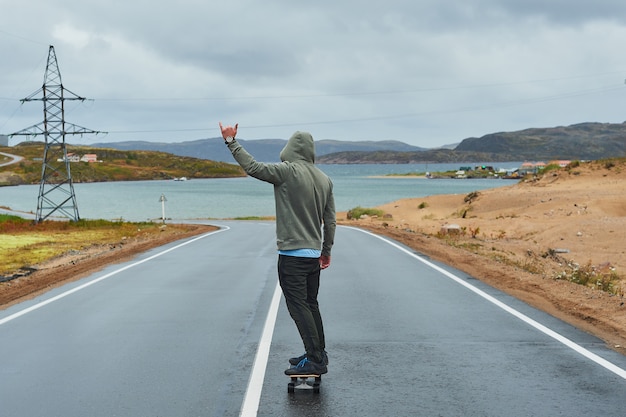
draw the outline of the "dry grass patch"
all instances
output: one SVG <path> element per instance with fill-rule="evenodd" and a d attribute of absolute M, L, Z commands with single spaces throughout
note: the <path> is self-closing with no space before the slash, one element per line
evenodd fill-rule
<path fill-rule="evenodd" d="M 130 239 L 143 239 L 163 232 L 164 226 L 153 223 L 140 223 L 116 222 L 101 220 L 81 220 L 77 222 L 45 221 L 36 224 L 29 220 L 22 219 L 16 216 L 0 215 L 0 276 L 10 276 L 23 269 L 29 269 L 48 260 L 70 253 L 77 253 L 94 246 L 109 245 L 113 246 L 123 244 Z"/>

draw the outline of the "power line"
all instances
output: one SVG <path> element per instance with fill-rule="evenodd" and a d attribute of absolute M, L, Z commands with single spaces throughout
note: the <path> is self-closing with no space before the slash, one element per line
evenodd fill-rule
<path fill-rule="evenodd" d="M 228 96 L 206 97 L 169 97 L 165 98 L 161 97 L 147 98 L 105 98 L 97 99 L 97 101 L 223 101 L 246 100 L 261 100 L 311 98 L 345 97 L 358 96 L 398 95 L 445 91 L 499 87 L 550 82 L 571 80 L 618 74 L 622 75 L 625 71 L 613 71 L 611 72 L 563 77 L 551 78 L 521 81 L 510 81 L 498 83 L 478 84 L 470 85 L 434 87 L 397 90 L 368 91 L 345 92 L 310 94 L 294 94 L 272 95 L 250 96 Z"/>
<path fill-rule="evenodd" d="M 122 101 L 129 102 L 135 101 L 142 102 L 175 101 L 220 101 L 253 100 L 294 99 L 302 98 L 306 99 L 315 98 L 341 97 L 362 96 L 391 95 L 399 95 L 432 92 L 438 92 L 499 87 L 571 80 L 619 74 L 624 74 L 626 70 L 601 73 L 540 79 L 517 81 L 508 81 L 496 83 L 478 84 L 454 86 L 445 86 L 422 88 L 396 90 L 364 91 L 308 94 L 293 94 L 271 95 L 249 96 L 227 96 L 205 97 L 146 97 L 124 98 L 101 98 L 91 99 L 100 102 Z M 0 97 L 0 100 L 17 100 L 14 98 L 4 97 Z"/>
<path fill-rule="evenodd" d="M 487 110 L 494 108 L 509 107 L 543 102 L 560 100 L 565 98 L 576 97 L 606 92 L 620 90 L 624 87 L 615 87 L 587 90 L 548 96 L 524 99 L 474 106 L 463 107 L 448 109 L 433 110 L 400 114 L 362 117 L 315 121 L 256 125 L 247 125 L 245 129 L 258 129 L 303 126 L 326 125 L 348 123 L 390 120 L 416 117 L 440 114 L 448 114 Z M 198 132 L 218 130 L 217 128 L 187 128 L 183 129 L 164 129 L 142 130 L 111 130 L 107 133 L 124 134 L 155 133 Z"/>
<path fill-rule="evenodd" d="M 555 78 L 550 78 L 527 81 L 515 81 L 499 83 L 482 84 L 452 87 L 438 87 L 418 89 L 341 93 L 280 95 L 270 96 L 243 96 L 192 98 L 156 98 L 98 99 L 89 101 L 126 101 L 130 102 L 135 101 L 198 101 L 283 99 L 306 98 L 341 97 L 379 95 L 393 95 L 480 88 L 497 87 L 569 80 L 605 75 L 623 74 L 623 72 L 614 71 L 598 74 L 583 75 Z M 260 129 L 297 126 L 335 124 L 361 122 L 389 120 L 440 114 L 447 114 L 467 112 L 550 101 L 623 89 L 623 83 L 618 87 L 612 87 L 570 92 L 549 96 L 524 99 L 474 106 L 390 115 L 372 116 L 315 121 L 257 125 L 247 126 L 248 129 Z M 108 130 L 109 134 L 135 134 L 156 133 L 203 132 L 217 130 L 212 128 L 185 128 L 183 129 L 143 129 L 121 130 Z"/>
<path fill-rule="evenodd" d="M 46 45 L 48 44 L 44 43 L 28 38 L 5 31 L 0 29 L 0 33 L 4 34 L 11 37 L 22 40 L 39 45 Z"/>

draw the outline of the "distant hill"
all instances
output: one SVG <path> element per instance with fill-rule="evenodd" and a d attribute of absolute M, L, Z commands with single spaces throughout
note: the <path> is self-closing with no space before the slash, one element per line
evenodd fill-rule
<path fill-rule="evenodd" d="M 227 163 L 171 154 L 162 152 L 141 150 L 125 150 L 68 145 L 68 149 L 73 153 L 80 156 L 93 153 L 97 155 L 98 162 L 71 162 L 71 173 L 74 182 L 79 183 L 102 182 L 111 181 L 164 180 L 185 177 L 189 179 L 198 178 L 221 178 L 242 177 L 247 174 L 235 163 Z M 19 163 L 4 166 L 0 167 L 0 186 L 27 184 L 36 184 L 41 180 L 42 160 L 45 145 L 41 142 L 31 142 L 27 141 L 10 148 L 6 147 L 0 147 L 0 151 L 24 157 Z"/>
<path fill-rule="evenodd" d="M 399 164 L 422 163 L 445 163 L 468 162 L 497 162 L 520 161 L 511 155 L 486 152 L 458 151 L 447 149 L 434 149 L 420 152 L 399 152 L 387 151 L 365 152 L 344 152 L 329 154 L 318 158 L 318 163 L 329 164 Z"/>
<path fill-rule="evenodd" d="M 180 156 L 185 156 L 216 161 L 235 163 L 232 156 L 224 144 L 222 137 L 174 143 L 166 143 L 139 141 L 100 143 L 92 144 L 93 147 L 123 150 L 146 150 L 164 152 Z M 316 152 L 317 157 L 328 154 L 349 151 L 371 152 L 385 150 L 400 152 L 419 152 L 427 149 L 414 146 L 398 141 L 359 141 L 355 142 L 331 140 L 320 140 L 315 142 Z M 258 161 L 267 162 L 278 162 L 280 152 L 288 141 L 281 139 L 267 139 L 253 140 L 237 139 Z"/>
<path fill-rule="evenodd" d="M 417 147 L 398 141 L 360 141 L 356 142 L 332 140 L 316 140 L 316 154 L 318 163 L 405 163 L 428 162 L 438 163 L 455 162 L 497 162 L 529 160 L 533 161 L 550 160 L 592 160 L 626 156 L 626 123 L 619 124 L 599 123 L 582 123 L 569 126 L 548 128 L 532 128 L 519 131 L 494 133 L 477 138 L 473 137 L 465 139 L 456 145 L 448 145 L 433 149 Z M 220 137 L 176 143 L 166 143 L 137 141 L 102 143 L 91 145 L 95 147 L 123 150 L 146 150 L 164 152 L 180 156 L 235 163 Z M 257 160 L 264 162 L 277 162 L 281 151 L 287 141 L 283 139 L 268 139 L 252 140 L 238 139 Z"/>
<path fill-rule="evenodd" d="M 478 138 L 469 138 L 464 140 L 456 147 L 454 151 L 463 151 L 500 153 L 520 156 L 517 160 L 531 159 L 535 160 L 550 159 L 581 160 L 593 160 L 614 157 L 621 157 L 626 156 L 626 123 L 619 124 L 597 123 L 582 123 L 565 127 L 545 128 L 533 128 L 515 132 L 505 132 L 489 134 Z"/>
<path fill-rule="evenodd" d="M 418 152 L 401 152 L 389 151 L 367 152 L 347 152 L 325 155 L 318 160 L 322 163 L 387 163 L 448 162 L 476 162 L 487 161 L 498 162 L 531 160 L 529 161 L 572 160 L 593 160 L 626 156 L 626 123 L 619 124 L 597 123 L 583 123 L 565 127 L 545 128 L 533 128 L 520 131 L 488 134 L 479 138 L 468 138 L 464 140 L 453 149 L 435 149 Z"/>

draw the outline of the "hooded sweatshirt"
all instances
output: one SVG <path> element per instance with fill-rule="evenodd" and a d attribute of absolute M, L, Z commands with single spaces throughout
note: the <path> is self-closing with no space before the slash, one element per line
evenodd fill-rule
<path fill-rule="evenodd" d="M 315 151 L 313 137 L 308 132 L 295 132 L 280 153 L 281 163 L 259 163 L 236 141 L 231 142 L 228 147 L 235 159 L 248 175 L 263 181 L 273 184 L 275 197 L 277 250 L 313 249 L 321 250 L 322 255 L 330 256 L 334 240 L 336 220 L 332 180 L 315 166 Z"/>

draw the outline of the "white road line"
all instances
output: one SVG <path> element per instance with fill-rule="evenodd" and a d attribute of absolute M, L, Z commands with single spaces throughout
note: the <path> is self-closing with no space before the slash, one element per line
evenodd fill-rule
<path fill-rule="evenodd" d="M 0 319 L 0 325 L 5 324 L 17 318 L 39 309 L 45 306 L 68 296 L 74 293 L 82 290 L 99 282 L 107 279 L 121 272 L 129 269 L 149 261 L 194 242 L 209 236 L 229 229 L 228 227 L 224 227 L 216 231 L 204 234 L 190 240 L 184 242 L 173 247 L 158 253 L 140 261 L 133 263 L 93 280 L 46 300 L 13 314 L 2 319 Z"/>
<path fill-rule="evenodd" d="M 404 252 L 433 269 L 434 269 L 502 309 L 545 334 L 561 343 L 580 354 L 624 379 L 626 379 L 626 370 L 621 368 L 584 348 L 560 334 L 543 325 L 486 293 L 446 270 L 418 256 L 414 253 L 399 245 L 387 239 L 365 230 L 352 227 L 347 227 L 367 234 L 379 239 Z"/>
<path fill-rule="evenodd" d="M 257 415 L 265 373 L 267 365 L 272 337 L 275 325 L 279 303 L 281 296 L 281 289 L 277 282 L 266 320 L 256 354 L 253 367 L 244 398 L 240 414 L 241 417 L 252 417 Z"/>

